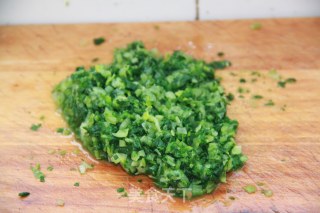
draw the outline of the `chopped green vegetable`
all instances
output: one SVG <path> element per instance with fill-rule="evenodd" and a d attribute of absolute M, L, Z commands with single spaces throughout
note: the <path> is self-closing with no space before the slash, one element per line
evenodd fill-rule
<path fill-rule="evenodd" d="M 65 150 L 60 150 L 58 151 L 59 155 L 61 155 L 63 157 L 66 155 L 67 151 Z"/>
<path fill-rule="evenodd" d="M 70 129 L 66 128 L 57 128 L 56 131 L 57 133 L 61 133 L 63 135 L 67 136 L 71 134 L 72 133 Z"/>
<path fill-rule="evenodd" d="M 118 188 L 117 191 L 119 193 L 121 193 L 125 191 L 126 190 L 122 187 L 120 188 Z"/>
<path fill-rule="evenodd" d="M 258 187 L 259 186 L 263 186 L 265 184 L 261 182 L 257 182 Z"/>
<path fill-rule="evenodd" d="M 161 29 L 160 28 L 159 25 L 154 25 L 154 29 L 157 30 Z"/>
<path fill-rule="evenodd" d="M 261 77 L 261 73 L 257 71 L 252 71 L 251 74 L 253 76 Z"/>
<path fill-rule="evenodd" d="M 234 100 L 234 95 L 232 93 L 228 93 L 226 96 L 227 100 L 230 102 Z"/>
<path fill-rule="evenodd" d="M 74 186 L 79 187 L 80 185 L 80 183 L 79 182 L 75 182 L 74 185 Z"/>
<path fill-rule="evenodd" d="M 43 121 L 44 119 L 45 121 L 45 116 L 43 115 L 41 115 L 39 119 Z"/>
<path fill-rule="evenodd" d="M 278 86 L 284 88 L 285 88 L 286 84 L 289 83 L 296 83 L 296 79 L 294 78 L 287 78 L 286 80 L 280 81 L 278 82 Z"/>
<path fill-rule="evenodd" d="M 263 105 L 268 106 L 274 106 L 275 105 L 273 101 L 271 100 L 269 100 Z"/>
<path fill-rule="evenodd" d="M 212 192 L 220 182 L 226 182 L 226 173 L 241 168 L 247 159 L 236 147 L 235 138 L 238 122 L 227 117 L 226 108 L 228 101 L 221 86 L 214 74 L 214 69 L 221 69 L 231 65 L 230 61 L 216 61 L 208 63 L 202 60 L 197 60 L 179 51 L 164 57 L 154 51 L 148 51 L 141 42 L 133 42 L 123 49 L 116 49 L 113 61 L 110 65 L 96 65 L 86 70 L 82 69 L 75 72 L 69 77 L 56 86 L 53 92 L 53 96 L 70 128 L 86 149 L 98 159 L 108 160 L 116 164 L 120 164 L 124 170 L 133 175 L 145 174 L 151 177 L 159 188 L 173 188 L 173 193 L 177 196 L 183 197 L 182 188 L 190 188 L 193 197 Z M 80 164 L 79 169 L 81 175 L 86 171 L 87 165 Z"/>
<path fill-rule="evenodd" d="M 99 61 L 100 60 L 97 56 L 96 58 L 94 58 L 90 61 L 93 63 L 95 63 Z"/>
<path fill-rule="evenodd" d="M 57 207 L 58 206 L 62 206 L 61 207 L 65 205 L 65 204 L 64 200 L 60 199 L 57 199 L 56 202 Z"/>
<path fill-rule="evenodd" d="M 250 28 L 253 30 L 260 30 L 262 27 L 261 23 L 257 22 L 256 22 L 252 24 L 251 24 Z"/>
<path fill-rule="evenodd" d="M 105 42 L 105 38 L 101 37 L 93 39 L 93 43 L 96 45 L 100 45 L 104 43 Z"/>
<path fill-rule="evenodd" d="M 18 195 L 23 198 L 29 196 L 30 194 L 30 192 L 20 192 Z"/>
<path fill-rule="evenodd" d="M 273 192 L 270 190 L 268 190 L 262 189 L 261 192 L 263 194 L 267 197 L 272 197 L 273 196 Z"/>
<path fill-rule="evenodd" d="M 141 179 L 136 180 L 140 183 L 142 183 L 143 180 Z"/>
<path fill-rule="evenodd" d="M 242 78 L 238 81 L 241 83 L 246 83 L 246 80 L 243 78 Z"/>
<path fill-rule="evenodd" d="M 233 196 L 229 196 L 230 201 L 231 200 L 235 200 L 236 198 Z"/>
<path fill-rule="evenodd" d="M 248 93 L 251 91 L 248 89 L 244 89 L 246 88 L 239 87 L 238 90 L 238 92 L 242 94 L 244 93 Z"/>
<path fill-rule="evenodd" d="M 85 174 L 88 169 L 93 169 L 94 166 L 85 162 L 86 161 L 82 161 L 81 165 L 80 163 L 78 170 L 79 169 L 80 174 Z"/>
<path fill-rule="evenodd" d="M 256 192 L 256 186 L 252 185 L 248 185 L 242 188 L 248 193 L 251 194 Z"/>
<path fill-rule="evenodd" d="M 276 80 L 280 80 L 281 78 L 280 74 L 276 71 L 278 70 L 273 69 L 268 72 L 269 77 Z"/>
<path fill-rule="evenodd" d="M 262 99 L 264 97 L 260 95 L 254 95 L 253 94 L 252 99 Z"/>
<path fill-rule="evenodd" d="M 33 125 L 29 128 L 33 131 L 38 131 L 38 129 L 43 125 L 40 123 L 38 124 L 31 124 Z"/>
<path fill-rule="evenodd" d="M 51 165 L 47 167 L 48 172 L 49 171 L 52 171 L 54 169 L 53 166 L 52 167 Z"/>
<path fill-rule="evenodd" d="M 41 167 L 39 163 L 38 163 L 34 166 L 36 167 L 31 166 L 31 169 L 33 173 L 35 178 L 40 180 L 40 182 L 45 182 L 45 176 L 41 171 Z"/>
<path fill-rule="evenodd" d="M 218 51 L 217 56 L 222 57 L 225 55 L 224 52 L 219 52 Z"/>

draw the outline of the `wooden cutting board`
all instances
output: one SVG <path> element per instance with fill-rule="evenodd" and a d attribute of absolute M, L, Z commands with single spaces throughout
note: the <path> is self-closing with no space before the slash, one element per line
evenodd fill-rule
<path fill-rule="evenodd" d="M 0 212 L 163 212 L 191 211 L 198 212 L 320 212 L 320 37 L 320 18 L 308 19 L 286 19 L 258 20 L 263 25 L 261 30 L 251 30 L 250 26 L 255 20 L 233 21 L 130 24 L 54 25 L 20 26 L 0 26 Z M 217 72 L 226 91 L 234 93 L 235 99 L 228 109 L 229 117 L 238 120 L 240 124 L 236 140 L 242 147 L 249 160 L 243 169 L 228 175 L 228 184 L 222 184 L 214 193 L 189 201 L 171 198 L 166 193 L 155 188 L 149 178 L 144 176 L 129 176 L 120 168 L 104 162 L 96 162 L 83 152 L 77 153 L 78 147 L 72 136 L 61 136 L 54 131 L 59 127 L 65 127 L 65 123 L 56 111 L 50 95 L 53 86 L 70 74 L 79 65 L 91 66 L 93 58 L 99 58 L 99 63 L 111 62 L 113 48 L 124 46 L 134 40 L 143 40 L 148 48 L 158 48 L 163 54 L 179 48 L 196 57 L 208 60 L 218 59 L 217 52 L 223 51 L 226 58 L 232 61 L 233 66 L 226 70 Z M 268 76 L 269 69 L 276 69 L 284 78 L 293 77 L 298 81 L 294 84 L 289 84 L 284 88 L 277 87 L 277 81 Z M 45 183 L 38 182 L 34 177 L 29 167 L 39 162 L 46 177 Z M 82 160 L 95 165 L 94 169 L 82 175 L 76 170 Z M 248 194 L 241 188 L 249 184 L 257 184 L 263 182 L 255 194 Z M 93 45 L 92 38 L 104 36 L 107 42 L 99 46 Z M 116 189 L 123 186 L 128 191 L 129 197 L 120 197 Z M 29 130 L 32 123 L 42 123 L 42 127 L 36 132 Z M 240 98 L 237 90 L 240 86 L 251 90 Z M 262 189 L 273 190 L 273 197 L 266 197 L 261 193 Z M 27 191 L 32 194 L 24 199 L 20 199 L 17 194 L 22 191 Z M 262 100 L 254 100 L 250 97 L 256 94 L 264 96 Z M 56 206 L 57 198 L 65 202 L 64 207 Z M 275 106 L 263 106 L 270 99 L 274 101 Z M 262 77 L 252 76 L 252 71 L 258 71 Z M 59 149 L 67 152 L 65 156 L 59 155 Z M 54 167 L 53 171 L 46 171 L 49 164 Z M 239 78 L 245 78 L 247 83 L 239 83 Z M 57 150 L 56 154 L 48 154 L 49 150 Z M 74 186 L 74 182 L 80 182 L 79 188 Z M 256 77 L 257 82 L 250 82 Z"/>

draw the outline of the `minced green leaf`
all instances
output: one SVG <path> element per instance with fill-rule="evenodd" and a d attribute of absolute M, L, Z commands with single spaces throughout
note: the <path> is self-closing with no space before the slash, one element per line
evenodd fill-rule
<path fill-rule="evenodd" d="M 260 95 L 254 95 L 253 94 L 252 99 L 262 99 L 264 97 Z"/>
<path fill-rule="evenodd" d="M 38 131 L 38 129 L 43 125 L 40 123 L 38 124 L 31 124 L 33 125 L 29 128 L 33 131 Z"/>
<path fill-rule="evenodd" d="M 217 56 L 222 57 L 225 55 L 224 52 L 219 52 L 218 51 Z"/>
<path fill-rule="evenodd" d="M 246 83 L 246 80 L 243 78 L 242 78 L 238 81 L 241 83 Z"/>
<path fill-rule="evenodd" d="M 61 155 L 63 158 L 67 153 L 67 151 L 65 150 L 60 150 L 58 151 L 59 155 Z"/>
<path fill-rule="evenodd" d="M 287 78 L 286 80 L 280 81 L 278 82 L 278 86 L 284 88 L 285 88 L 286 84 L 289 83 L 296 83 L 296 79 L 294 78 Z"/>
<path fill-rule="evenodd" d="M 232 93 L 228 93 L 226 96 L 227 100 L 230 102 L 234 100 L 234 95 Z"/>
<path fill-rule="evenodd" d="M 262 28 L 262 24 L 258 22 L 254 22 L 256 23 L 251 24 L 250 28 L 253 30 L 260 30 Z"/>
<path fill-rule="evenodd" d="M 100 45 L 105 42 L 105 38 L 101 37 L 93 39 L 93 43 L 96 45 Z"/>
<path fill-rule="evenodd" d="M 35 178 L 38 179 L 39 179 L 40 182 L 45 182 L 45 176 L 41 171 L 41 167 L 39 163 L 37 164 L 33 167 L 32 165 L 31 168 L 31 169 L 33 173 Z"/>
<path fill-rule="evenodd" d="M 30 194 L 30 192 L 20 192 L 18 195 L 23 198 L 29 196 Z"/>
<path fill-rule="evenodd" d="M 96 159 L 109 161 L 115 164 L 119 164 L 127 173 L 134 175 L 144 174 L 151 177 L 159 188 L 172 188 L 175 195 L 182 197 L 184 192 L 180 188 L 189 188 L 193 197 L 212 192 L 220 182 L 226 182 L 226 173 L 241 168 L 247 159 L 236 146 L 235 139 L 238 122 L 229 118 L 227 114 L 228 100 L 218 79 L 215 75 L 215 70 L 225 68 L 231 65 L 230 61 L 222 60 L 208 63 L 202 60 L 198 60 L 179 51 L 162 56 L 154 50 L 148 51 L 142 42 L 133 42 L 125 48 L 115 50 L 113 62 L 109 64 L 98 64 L 87 69 L 81 68 L 56 86 L 53 92 L 53 97 L 70 128 L 83 145 Z M 81 174 L 85 173 L 87 165 L 83 163 L 78 167 Z"/>
<path fill-rule="evenodd" d="M 126 190 L 122 187 L 120 188 L 118 188 L 117 191 L 119 193 L 121 193 L 125 191 Z"/>
<path fill-rule="evenodd" d="M 61 133 L 61 134 L 66 136 L 71 134 L 72 133 L 70 129 L 66 128 L 57 128 L 56 131 L 57 133 Z"/>
<path fill-rule="evenodd" d="M 256 192 L 256 186 L 252 185 L 248 185 L 242 188 L 248 193 L 251 194 Z"/>
<path fill-rule="evenodd" d="M 261 192 L 263 194 L 267 197 L 272 197 L 273 196 L 273 192 L 270 190 L 268 190 L 262 189 Z"/>
<path fill-rule="evenodd" d="M 74 185 L 74 186 L 79 187 L 80 185 L 80 183 L 79 182 L 75 182 Z"/>
<path fill-rule="evenodd" d="M 47 167 L 48 172 L 49 171 L 52 171 L 54 169 L 53 166 L 52 167 L 51 165 Z"/>
<path fill-rule="evenodd" d="M 81 174 L 85 174 L 87 170 L 93 169 L 94 166 L 90 164 L 86 163 L 88 162 L 83 161 L 82 162 L 79 166 L 78 168 L 80 173 Z"/>
<path fill-rule="evenodd" d="M 268 106 L 274 106 L 275 105 L 273 101 L 271 100 L 269 100 L 263 105 Z"/>

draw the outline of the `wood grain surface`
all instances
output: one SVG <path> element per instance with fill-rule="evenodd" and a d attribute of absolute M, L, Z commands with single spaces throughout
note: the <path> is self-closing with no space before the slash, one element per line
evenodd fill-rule
<path fill-rule="evenodd" d="M 0 212 L 177 212 L 182 211 L 205 212 L 320 212 L 320 70 L 320 18 L 308 19 L 286 19 L 258 20 L 262 25 L 262 30 L 251 30 L 250 25 L 257 20 L 232 21 L 130 24 L 56 25 L 24 26 L 0 26 Z M 236 140 L 242 147 L 249 160 L 243 169 L 228 175 L 228 183 L 220 185 L 214 193 L 189 201 L 169 198 L 166 193 L 155 188 L 149 178 L 144 176 L 129 176 L 120 168 L 108 163 L 94 161 L 84 152 L 77 153 L 78 147 L 72 136 L 62 136 L 54 131 L 59 127 L 65 127 L 65 123 L 56 110 L 50 95 L 53 86 L 70 74 L 79 65 L 89 66 L 93 64 L 92 59 L 98 57 L 98 63 L 111 62 L 113 48 L 124 46 L 134 40 L 143 40 L 148 48 L 156 48 L 163 53 L 180 49 L 198 58 L 209 60 L 217 59 L 217 52 L 224 51 L 226 58 L 232 61 L 233 66 L 217 73 L 225 90 L 234 94 L 236 98 L 228 108 L 229 117 L 239 120 L 240 124 Z M 268 76 L 269 69 L 276 69 L 284 78 L 293 77 L 297 79 L 297 83 L 288 85 L 284 88 L 277 87 L 277 81 Z M 44 184 L 34 178 L 30 166 L 39 162 L 46 177 Z M 76 170 L 82 160 L 95 165 L 94 169 L 82 175 Z M 241 188 L 249 184 L 256 184 L 263 183 L 254 194 L 248 194 Z M 92 39 L 103 35 L 107 41 L 99 46 L 93 45 Z M 128 191 L 129 197 L 120 197 L 116 189 L 123 186 Z M 241 99 L 237 90 L 239 86 L 251 90 Z M 32 123 L 42 123 L 42 127 L 36 132 L 29 130 Z M 274 193 L 272 197 L 266 197 L 261 193 L 262 189 L 270 189 Z M 22 200 L 17 194 L 22 191 L 27 191 L 32 194 Z M 56 199 L 62 199 L 66 204 L 62 207 L 56 205 Z M 256 94 L 264 96 L 262 100 L 254 100 L 250 97 Z M 263 106 L 270 99 L 274 101 L 275 106 Z M 262 73 L 261 77 L 253 76 L 252 71 Z M 59 154 L 59 150 L 66 150 L 67 154 L 63 156 Z M 49 164 L 54 167 L 53 171 L 46 171 Z M 239 78 L 245 78 L 247 83 L 239 83 Z M 56 154 L 49 154 L 48 150 L 57 150 Z M 72 186 L 79 181 L 80 187 Z M 252 78 L 257 78 L 257 82 L 251 82 Z M 45 116 L 44 120 L 40 120 L 41 115 Z"/>

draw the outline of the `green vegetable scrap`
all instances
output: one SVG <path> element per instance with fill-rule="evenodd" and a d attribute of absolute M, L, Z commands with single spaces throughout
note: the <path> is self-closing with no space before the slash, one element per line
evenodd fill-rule
<path fill-rule="evenodd" d="M 251 24 L 250 28 L 253 30 L 260 30 L 262 28 L 262 24 L 258 22 L 254 22 L 256 23 Z"/>
<path fill-rule="evenodd" d="M 40 182 L 45 182 L 45 176 L 41 171 L 41 167 L 39 163 L 34 166 L 36 167 L 31 166 L 31 169 L 33 173 L 35 178 L 40 180 Z"/>
<path fill-rule="evenodd" d="M 30 192 L 20 192 L 18 195 L 22 198 L 26 197 L 30 195 Z"/>
<path fill-rule="evenodd" d="M 241 168 L 247 159 L 236 146 L 235 138 L 238 122 L 227 117 L 226 113 L 227 99 L 222 88 L 214 75 L 214 69 L 224 68 L 232 64 L 227 61 L 215 61 L 210 63 L 192 58 L 179 51 L 163 57 L 156 52 L 145 49 L 142 42 L 133 42 L 123 49 L 117 49 L 114 54 L 114 61 L 108 65 L 95 65 L 87 70 L 80 69 L 56 86 L 53 92 L 53 97 L 60 109 L 64 118 L 75 135 L 82 143 L 84 147 L 98 159 L 109 160 L 115 164 L 119 164 L 131 175 L 145 174 L 151 177 L 159 188 L 173 188 L 176 196 L 183 196 L 183 188 L 190 188 L 193 197 L 212 192 L 220 182 L 226 182 L 226 173 Z M 80 165 L 79 170 L 83 172 L 88 167 Z"/>
<path fill-rule="evenodd" d="M 80 183 L 79 182 L 75 182 L 74 185 L 74 186 L 79 187 L 80 185 Z"/>
<path fill-rule="evenodd" d="M 276 104 L 271 100 L 269 100 L 263 105 L 268 106 L 274 106 Z"/>
<path fill-rule="evenodd" d="M 80 174 L 85 174 L 88 169 L 93 169 L 94 166 L 85 162 L 86 161 L 82 161 L 81 165 L 80 163 L 78 170 L 79 169 Z"/>
<path fill-rule="evenodd" d="M 56 131 L 57 133 L 61 133 L 62 135 L 67 136 L 71 134 L 72 133 L 70 129 L 66 128 L 57 128 Z"/>
<path fill-rule="evenodd" d="M 38 124 L 31 124 L 33 125 L 29 128 L 33 131 L 38 131 L 38 129 L 43 125 L 40 123 Z"/>
<path fill-rule="evenodd" d="M 98 46 L 99 45 L 103 44 L 105 42 L 105 38 L 101 37 L 93 39 L 93 43 Z"/>
<path fill-rule="evenodd" d="M 253 94 L 252 99 L 262 99 L 264 97 L 260 95 L 254 95 Z"/>
<path fill-rule="evenodd" d="M 261 192 L 263 194 L 267 197 L 272 197 L 273 196 L 273 192 L 270 190 L 268 190 L 262 189 Z"/>
<path fill-rule="evenodd" d="M 296 79 L 294 78 L 287 78 L 287 79 L 282 81 L 278 81 L 278 86 L 284 88 L 285 88 L 286 84 L 289 83 L 296 83 Z"/>
<path fill-rule="evenodd" d="M 242 78 L 238 81 L 241 83 L 246 83 L 246 80 L 243 78 Z"/>
<path fill-rule="evenodd" d="M 248 185 L 242 188 L 248 193 L 251 194 L 256 192 L 256 186 L 252 185 Z"/>
<path fill-rule="evenodd" d="M 48 169 L 46 170 L 51 171 L 55 168 L 51 165 L 46 168 Z"/>

